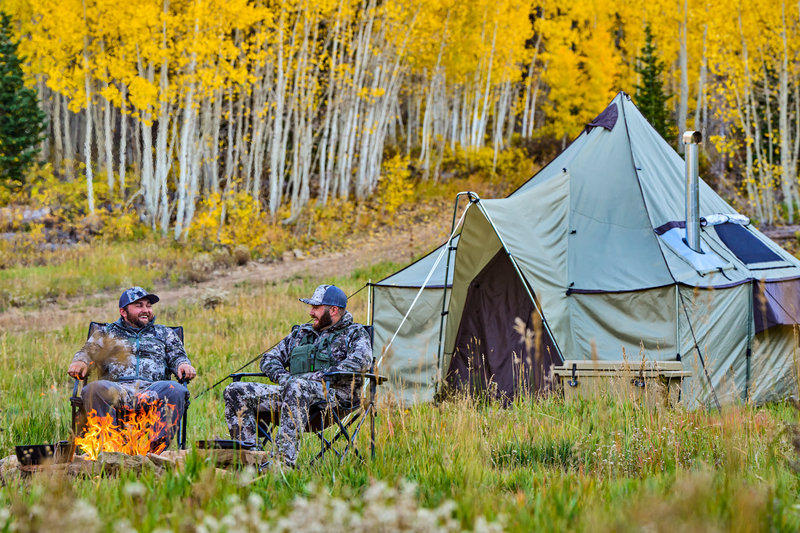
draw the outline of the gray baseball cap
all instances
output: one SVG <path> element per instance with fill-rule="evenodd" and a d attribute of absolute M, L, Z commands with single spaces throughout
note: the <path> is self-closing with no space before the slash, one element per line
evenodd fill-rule
<path fill-rule="evenodd" d="M 301 302 L 311 305 L 326 305 L 335 306 L 343 309 L 346 308 L 347 302 L 347 296 L 341 289 L 333 285 L 321 285 L 316 288 L 312 297 L 307 299 L 303 298 L 300 299 Z"/>
<path fill-rule="evenodd" d="M 159 297 L 154 294 L 148 293 L 144 288 L 137 286 L 130 288 L 123 292 L 119 300 L 119 308 L 123 308 L 136 301 L 141 299 L 146 298 L 153 304 L 159 301 Z"/>

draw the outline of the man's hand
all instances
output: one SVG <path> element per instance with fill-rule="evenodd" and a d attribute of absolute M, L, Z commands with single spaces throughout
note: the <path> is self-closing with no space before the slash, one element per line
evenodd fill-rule
<path fill-rule="evenodd" d="M 78 379 L 83 379 L 87 375 L 89 367 L 86 363 L 78 361 L 71 364 L 68 370 L 68 374 L 72 377 Z"/>
<path fill-rule="evenodd" d="M 177 375 L 179 380 L 191 380 L 195 378 L 197 373 L 195 369 L 190 364 L 184 363 L 179 366 L 177 370 Z"/>

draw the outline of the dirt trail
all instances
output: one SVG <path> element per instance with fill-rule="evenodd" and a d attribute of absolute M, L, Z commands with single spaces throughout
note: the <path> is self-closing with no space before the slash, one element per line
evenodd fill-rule
<path fill-rule="evenodd" d="M 407 263 L 415 256 L 430 250 L 447 239 L 447 228 L 440 221 L 405 225 L 401 228 L 387 228 L 373 234 L 364 236 L 358 245 L 344 251 L 322 254 L 315 256 L 307 255 L 300 259 L 283 260 L 267 264 L 251 262 L 244 266 L 215 272 L 210 280 L 200 283 L 167 289 L 154 289 L 162 300 L 172 305 L 184 300 L 194 300 L 209 289 L 227 290 L 242 282 L 249 282 L 253 284 L 289 279 L 299 275 L 309 275 L 321 281 L 329 277 L 349 275 L 354 269 L 385 261 Z M 76 321 L 83 323 L 103 317 L 116 315 L 118 294 L 110 292 L 72 299 L 33 310 L 22 311 L 14 308 L 0 314 L 0 332 L 25 329 L 48 330 L 55 329 Z M 89 304 L 98 300 L 108 299 L 108 303 L 98 306 Z"/>

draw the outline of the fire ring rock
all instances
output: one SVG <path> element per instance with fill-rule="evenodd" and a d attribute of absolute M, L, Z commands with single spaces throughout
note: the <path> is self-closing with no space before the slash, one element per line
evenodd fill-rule
<path fill-rule="evenodd" d="M 135 456 L 128 455 L 120 452 L 101 452 L 98 456 L 97 463 L 102 465 L 102 471 L 107 475 L 116 475 L 123 471 L 139 474 L 145 471 L 153 471 L 157 467 L 147 457 L 139 455 Z"/>
<path fill-rule="evenodd" d="M 261 451 L 231 450 L 221 450 L 196 450 L 197 456 L 202 459 L 207 460 L 219 468 L 227 469 L 231 467 L 244 467 L 251 466 L 257 468 L 263 463 L 269 460 L 269 453 Z"/>
<path fill-rule="evenodd" d="M 163 456 L 149 453 L 146 458 L 156 466 L 170 471 L 174 470 L 177 466 L 175 461 Z"/>

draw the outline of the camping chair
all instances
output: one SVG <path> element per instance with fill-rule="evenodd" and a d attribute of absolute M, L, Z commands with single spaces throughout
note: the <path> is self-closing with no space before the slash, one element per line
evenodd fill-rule
<path fill-rule="evenodd" d="M 374 373 L 375 362 L 374 357 L 369 372 L 333 372 L 324 374 L 326 390 L 330 390 L 331 379 L 336 377 L 351 378 L 361 377 L 369 381 L 369 398 L 366 406 L 361 405 L 361 391 L 354 391 L 357 395 L 350 401 L 339 401 L 321 400 L 310 405 L 307 421 L 303 431 L 307 433 L 314 433 L 320 440 L 321 449 L 311 461 L 312 465 L 330 450 L 338 456 L 341 462 L 351 449 L 358 458 L 363 461 L 355 443 L 364 421 L 369 417 L 370 423 L 370 453 L 373 460 L 375 456 L 375 416 L 376 412 L 375 399 L 378 385 L 383 384 L 388 378 Z M 273 431 L 280 425 L 280 407 L 257 413 L 257 423 L 261 449 L 266 449 L 267 444 L 273 442 Z M 238 382 L 245 377 L 267 377 L 263 372 L 229 374 L 233 381 Z M 325 430 L 330 427 L 336 427 L 335 435 L 329 440 L 325 437 Z M 346 443 L 342 451 L 337 450 L 333 445 L 343 438 Z M 370 342 L 374 341 L 372 326 L 365 326 L 370 336 Z M 349 429 L 357 423 L 356 429 L 350 433 Z"/>
<path fill-rule="evenodd" d="M 72 430 L 73 438 L 79 434 L 78 431 L 86 424 L 87 416 L 83 400 L 80 395 L 81 387 L 88 383 L 88 372 L 86 376 L 82 381 L 82 386 L 80 380 L 74 379 L 73 393 L 70 400 L 72 415 Z M 186 437 L 187 415 L 190 404 L 190 395 L 187 389 L 185 405 L 181 420 L 178 426 L 177 436 L 176 434 L 178 445 L 180 450 L 186 450 Z M 106 323 L 91 322 L 89 328 L 87 336 L 87 341 L 99 328 L 107 326 Z M 184 331 L 182 326 L 169 327 L 178 337 L 183 345 L 184 340 Z M 179 383 L 185 386 L 188 384 L 188 380 L 178 380 Z"/>

